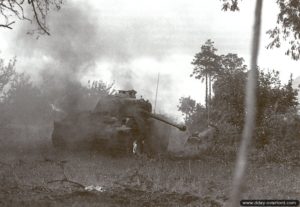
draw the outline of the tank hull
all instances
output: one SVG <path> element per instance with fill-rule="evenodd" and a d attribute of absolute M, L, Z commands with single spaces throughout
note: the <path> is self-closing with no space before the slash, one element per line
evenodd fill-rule
<path fill-rule="evenodd" d="M 130 128 L 123 127 L 112 117 L 105 117 L 89 112 L 82 112 L 79 114 L 73 115 L 73 117 L 67 117 L 63 120 L 58 122 L 54 122 L 54 128 L 52 134 L 52 142 L 54 147 L 60 149 L 68 150 L 89 149 L 96 149 L 101 151 L 105 151 L 113 153 L 116 152 L 131 153 L 134 140 Z"/>

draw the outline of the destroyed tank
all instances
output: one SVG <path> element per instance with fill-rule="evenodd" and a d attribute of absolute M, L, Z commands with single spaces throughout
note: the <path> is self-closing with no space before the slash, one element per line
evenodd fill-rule
<path fill-rule="evenodd" d="M 136 91 L 132 90 L 119 90 L 117 94 L 113 95 L 108 95 L 100 99 L 93 111 L 86 111 L 69 114 L 60 121 L 55 121 L 52 136 L 52 140 L 54 147 L 64 149 L 75 149 L 96 148 L 101 151 L 107 151 L 111 153 L 125 152 L 130 154 L 135 153 L 149 152 L 150 153 L 154 152 L 157 146 L 153 145 L 153 138 L 157 144 L 162 140 L 157 140 L 159 137 L 155 131 L 155 122 L 160 121 L 177 128 L 182 131 L 186 130 L 185 126 L 174 123 L 166 119 L 152 113 L 152 106 L 150 102 L 143 99 L 144 98 L 136 99 Z M 167 146 L 160 146 L 161 149 Z"/>

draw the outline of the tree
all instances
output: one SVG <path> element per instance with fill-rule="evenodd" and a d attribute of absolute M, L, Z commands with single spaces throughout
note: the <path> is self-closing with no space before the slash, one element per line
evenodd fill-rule
<path fill-rule="evenodd" d="M 238 4 L 239 6 L 239 0 L 222 0 L 223 2 L 222 10 L 226 11 L 230 10 L 228 11 L 238 11 L 240 10 Z"/>
<path fill-rule="evenodd" d="M 26 20 L 31 22 L 35 22 L 37 25 L 37 31 L 41 34 L 45 34 L 50 35 L 46 20 L 48 14 L 51 9 L 59 10 L 64 0 L 6 0 L 0 0 L 0 26 L 8 29 L 12 29 L 12 25 L 18 20 Z M 25 14 L 25 11 L 29 11 L 29 14 Z"/>
<path fill-rule="evenodd" d="M 51 70 L 45 70 L 41 75 L 41 81 L 38 87 L 39 87 L 48 103 L 53 106 L 54 110 L 63 113 L 73 113 L 79 110 L 93 110 L 100 98 L 106 95 L 114 92 L 113 87 L 113 83 L 107 84 L 101 81 L 89 81 L 85 84 L 81 84 L 76 78 L 63 76 L 58 76 Z"/>
<path fill-rule="evenodd" d="M 300 0 L 277 0 L 276 2 L 279 7 L 279 12 L 277 16 L 277 24 L 274 28 L 267 31 L 267 35 L 268 34 L 271 41 L 266 48 L 272 49 L 273 47 L 277 48 L 281 47 L 283 41 L 288 43 L 289 47 L 284 54 L 291 56 L 291 58 L 295 60 L 299 60 L 300 56 L 300 17 L 299 13 L 300 9 Z M 222 0 L 223 2 L 222 10 L 227 11 L 239 11 L 239 6 L 240 0 Z"/>
<path fill-rule="evenodd" d="M 299 91 L 300 84 L 298 87 L 299 88 L 295 90 L 293 87 L 293 83 L 294 81 L 292 73 L 288 82 L 286 85 L 285 84 L 282 91 L 283 97 L 282 103 L 290 103 L 290 107 L 291 106 L 295 108 L 299 103 L 297 98 Z M 279 110 L 286 112 L 288 111 L 288 106 L 286 106 L 286 108 L 282 110 L 282 109 L 279 108 Z"/>
<path fill-rule="evenodd" d="M 201 79 L 203 81 L 205 80 L 206 85 L 206 89 L 205 93 L 206 109 L 209 110 L 209 103 L 211 99 L 211 83 L 216 74 L 218 73 L 219 69 L 219 57 L 216 53 L 217 49 L 214 46 L 214 42 L 209 39 L 205 43 L 205 44 L 201 46 L 201 51 L 195 55 L 193 60 L 191 64 L 195 65 L 194 66 L 193 73 L 190 75 L 193 76 L 197 79 Z"/>
<path fill-rule="evenodd" d="M 102 81 L 101 80 L 95 81 L 90 81 L 89 79 L 87 86 L 82 86 L 82 92 L 81 97 L 82 106 L 81 108 L 90 110 L 94 108 L 100 99 L 108 95 L 115 93 L 115 90 L 113 89 L 114 83 L 106 84 Z"/>
<path fill-rule="evenodd" d="M 294 60 L 298 60 L 300 57 L 300 15 L 299 16 L 300 8 L 300 4 L 299 0 L 276 0 L 279 7 L 280 11 L 277 18 L 277 26 L 274 28 L 267 31 L 267 33 L 272 41 L 268 46 L 268 48 L 280 47 L 282 41 L 287 41 L 290 46 L 286 51 L 285 55 L 290 55 Z"/>
<path fill-rule="evenodd" d="M 184 115 L 185 122 L 187 123 L 192 115 L 195 113 L 196 109 L 196 101 L 192 99 L 191 99 L 190 95 L 189 97 L 181 97 L 179 100 L 179 105 L 177 106 L 179 111 Z"/>
<path fill-rule="evenodd" d="M 89 79 L 88 84 L 86 88 L 87 90 L 87 95 L 90 96 L 95 96 L 97 97 L 114 93 L 115 92 L 113 88 L 114 84 L 114 83 L 109 84 L 105 84 L 104 82 L 100 80 L 96 81 L 92 81 L 92 83 Z"/>
<path fill-rule="evenodd" d="M 5 88 L 13 78 L 15 74 L 16 73 L 15 68 L 16 59 L 11 59 L 7 65 L 5 65 L 4 59 L 0 58 L 0 102 L 1 102 L 5 95 Z"/>
<path fill-rule="evenodd" d="M 178 110 L 181 112 L 184 117 L 185 123 L 187 125 L 190 132 L 193 132 L 201 130 L 207 127 L 207 122 L 205 118 L 202 118 L 207 116 L 207 110 L 202 105 L 198 103 L 189 96 L 190 97 L 181 97 L 179 100 Z"/>
<path fill-rule="evenodd" d="M 29 76 L 23 73 L 15 73 L 14 77 L 11 83 L 5 100 L 4 105 L 8 118 L 15 123 L 26 125 L 34 123 L 41 123 L 46 122 L 51 120 L 51 109 L 50 105 L 44 95 L 38 87 L 33 85 L 32 81 L 31 81 Z"/>
<path fill-rule="evenodd" d="M 213 86 L 214 94 L 212 101 L 212 105 L 213 109 L 219 111 L 222 117 L 215 117 L 216 120 L 224 119 L 225 121 L 237 126 L 241 129 L 243 125 L 244 116 L 245 114 L 244 107 L 245 91 L 247 76 L 246 66 L 243 63 L 243 59 L 233 54 L 222 56 L 222 69 L 217 78 Z M 291 108 L 295 108 L 297 105 L 297 90 L 293 89 L 292 86 L 293 81 L 292 76 L 288 84 L 282 85 L 279 78 L 279 72 L 274 70 L 268 71 L 262 70 L 258 68 L 259 73 L 257 87 L 257 116 L 256 118 L 257 126 L 261 126 L 264 120 L 275 114 L 286 114 Z M 230 57 L 229 59 L 225 57 Z"/>
<path fill-rule="evenodd" d="M 6 117 L 7 112 L 5 108 L 5 103 L 7 99 L 7 93 L 9 89 L 9 86 L 14 77 L 16 73 L 15 68 L 16 59 L 10 60 L 8 64 L 5 64 L 4 60 L 1 57 L 0 59 L 0 114 L 1 112 L 0 121 L 0 126 L 2 127 L 7 125 L 9 121 L 7 115 Z"/>
<path fill-rule="evenodd" d="M 272 114 L 276 113 L 280 114 L 284 114 L 288 112 L 290 108 L 294 108 L 298 105 L 297 99 L 298 91 L 292 88 L 293 80 L 291 76 L 287 84 L 281 85 L 279 77 L 279 72 L 274 70 L 265 72 L 262 70 L 260 70 L 258 80 L 258 99 L 257 103 L 258 107 L 257 118 L 258 126 L 262 120 Z"/>
<path fill-rule="evenodd" d="M 222 55 L 220 61 L 221 69 L 219 72 L 215 82 L 213 86 L 214 94 L 212 101 L 212 105 L 213 109 L 218 111 L 221 113 L 216 113 L 222 116 L 220 117 L 214 117 L 214 119 L 219 120 L 225 120 L 230 123 L 236 126 L 241 127 L 243 122 L 244 114 L 244 104 L 246 77 L 247 79 L 246 67 L 244 64 L 244 59 L 237 56 L 239 55 L 229 53 L 230 54 Z"/>
<path fill-rule="evenodd" d="M 245 64 L 244 63 L 244 59 L 240 57 L 239 58 L 237 54 L 229 53 L 226 55 L 221 55 L 219 65 L 220 63 L 220 68 L 217 75 L 229 75 L 237 72 L 244 72 L 246 69 L 247 68 Z"/>

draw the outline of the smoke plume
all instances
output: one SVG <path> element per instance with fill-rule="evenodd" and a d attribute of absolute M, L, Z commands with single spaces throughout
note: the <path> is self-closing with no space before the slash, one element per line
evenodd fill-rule
<path fill-rule="evenodd" d="M 15 49 L 17 57 L 21 57 L 22 61 L 19 65 L 36 79 L 39 84 L 44 86 L 45 90 L 70 96 L 70 102 L 76 103 L 77 89 L 80 82 L 89 72 L 97 70 L 99 74 L 109 73 L 111 77 L 110 81 L 115 81 L 117 89 L 135 89 L 144 97 L 154 101 L 157 75 L 158 70 L 153 67 L 153 71 L 146 71 L 142 68 L 132 68 L 132 62 L 138 58 L 149 57 L 158 61 L 162 60 L 172 53 L 178 51 L 183 52 L 189 50 L 193 41 L 199 38 L 195 36 L 191 30 L 183 29 L 183 21 L 173 21 L 177 19 L 162 15 L 160 20 L 155 17 L 147 15 L 140 15 L 138 19 L 133 15 L 127 15 L 119 6 L 120 11 L 108 11 L 94 8 L 85 2 L 77 3 L 69 1 L 65 3 L 60 11 L 51 13 L 48 19 L 51 36 L 41 36 L 36 39 L 33 35 L 24 35 L 29 28 L 25 23 L 19 30 L 15 39 L 17 47 Z M 162 74 L 160 85 L 160 103 L 169 101 L 176 91 L 173 83 L 173 79 L 167 75 Z M 109 64 L 109 67 L 105 69 L 98 66 L 102 62 Z M 101 75 L 94 79 L 102 79 Z M 175 106 L 177 103 L 168 103 Z"/>

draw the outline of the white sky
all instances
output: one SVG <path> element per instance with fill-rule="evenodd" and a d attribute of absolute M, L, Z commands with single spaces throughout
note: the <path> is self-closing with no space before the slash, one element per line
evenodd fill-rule
<path fill-rule="evenodd" d="M 115 88 L 120 89 L 133 88 L 146 98 L 154 103 L 157 74 L 160 73 L 160 84 L 157 111 L 169 114 L 176 114 L 179 97 L 189 96 L 203 103 L 204 99 L 204 86 L 200 81 L 190 77 L 193 69 L 191 62 L 195 53 L 199 52 L 201 46 L 208 38 L 214 41 L 219 54 L 236 53 L 240 56 L 245 58 L 247 65 L 249 60 L 253 20 L 254 4 L 253 0 L 242 1 L 240 13 L 221 12 L 221 0 L 191 0 L 187 1 L 179 0 L 109 0 L 88 1 L 91 6 L 86 11 L 91 16 L 88 20 L 91 25 L 99 30 L 99 37 L 95 41 L 95 45 L 104 48 L 99 55 L 99 59 L 95 58 L 93 67 L 83 73 L 79 73 L 82 82 L 92 79 L 103 80 L 109 83 L 115 80 Z M 0 29 L 0 46 L 1 56 L 7 58 L 17 56 L 18 64 L 18 70 L 32 74 L 34 79 L 38 79 L 38 71 L 42 70 L 51 55 L 46 53 L 42 54 L 32 51 L 42 51 L 35 48 L 44 46 L 46 41 L 53 45 L 61 43 L 54 41 L 55 35 L 76 42 L 89 41 L 79 36 L 63 36 L 50 25 L 51 37 L 45 36 L 32 40 L 29 46 L 25 47 L 23 43 L 19 43 L 18 38 L 27 32 L 17 23 L 13 31 Z M 273 27 L 276 21 L 277 7 L 274 1 L 264 1 L 263 14 L 262 37 L 259 60 L 259 67 L 279 70 L 283 82 L 287 81 L 291 72 L 296 77 L 300 76 L 299 63 L 284 55 L 285 48 L 274 50 L 264 49 L 269 41 L 265 31 Z M 56 25 L 63 21 L 64 13 L 69 6 L 68 1 L 59 14 L 61 18 L 56 18 Z M 79 7 L 87 2 L 77 0 L 71 4 Z M 89 28 L 84 28 L 88 31 L 79 31 L 84 29 L 78 27 L 75 33 L 89 32 Z M 72 21 L 65 25 L 67 30 Z M 82 53 L 86 52 L 85 48 Z"/>

